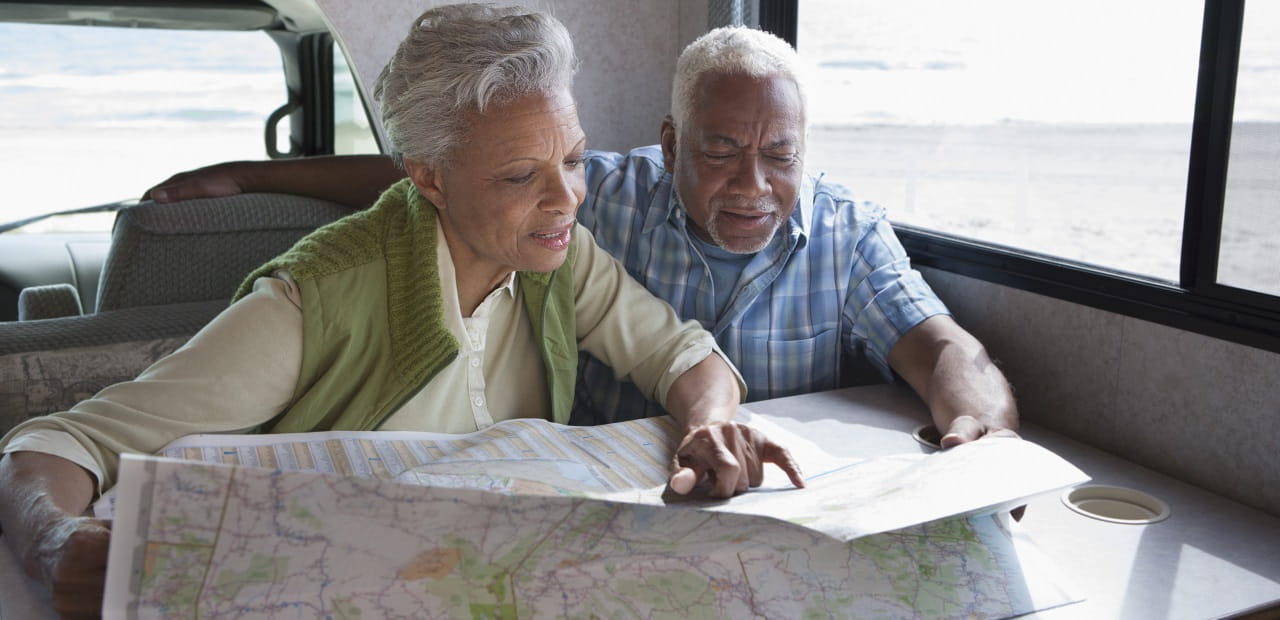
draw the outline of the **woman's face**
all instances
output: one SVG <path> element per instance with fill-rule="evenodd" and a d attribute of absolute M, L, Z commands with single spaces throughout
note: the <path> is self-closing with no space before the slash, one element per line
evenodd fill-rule
<path fill-rule="evenodd" d="M 461 283 L 464 278 L 474 283 L 481 278 L 489 288 L 496 286 L 512 271 L 553 271 L 566 259 L 577 209 L 586 194 L 583 164 L 585 141 L 572 96 L 567 89 L 549 93 L 524 96 L 502 105 L 491 106 L 485 114 L 472 114 L 463 140 L 446 163 L 435 170 L 407 159 L 406 168 L 420 191 L 439 208 L 441 224 Z"/>

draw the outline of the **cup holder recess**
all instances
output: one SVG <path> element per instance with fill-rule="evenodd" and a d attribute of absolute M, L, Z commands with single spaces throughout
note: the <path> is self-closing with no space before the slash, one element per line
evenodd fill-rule
<path fill-rule="evenodd" d="M 1063 503 L 1072 510 L 1085 516 L 1108 522 L 1126 524 L 1150 524 L 1159 522 L 1169 517 L 1170 511 L 1166 503 L 1155 497 L 1137 490 L 1123 487 L 1103 485 L 1084 485 L 1067 490 L 1062 496 Z"/>

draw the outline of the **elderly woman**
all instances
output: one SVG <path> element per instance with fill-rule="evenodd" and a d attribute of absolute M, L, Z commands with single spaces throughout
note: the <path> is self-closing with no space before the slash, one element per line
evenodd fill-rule
<path fill-rule="evenodd" d="M 667 407 L 687 431 L 673 464 L 672 489 L 684 493 L 705 479 L 722 498 L 760 483 L 763 462 L 776 462 L 800 485 L 799 473 L 786 450 L 731 419 L 741 396 L 740 379 L 719 353 L 711 336 L 692 322 L 681 324 L 671 309 L 633 282 L 574 219 L 586 189 L 581 164 L 585 142 L 570 89 L 576 59 L 566 30 L 548 15 L 470 5 L 440 7 L 421 15 L 379 79 L 377 93 L 387 134 L 409 178 L 389 188 L 374 207 L 317 231 L 248 278 L 235 303 L 173 355 L 159 361 L 134 381 L 110 387 L 70 411 L 30 421 L 5 436 L 0 471 L 0 523 L 34 575 L 49 584 L 60 612 L 98 610 L 110 525 L 82 515 L 95 494 L 111 486 L 120 452 L 151 453 L 179 436 L 200 432 L 404 429 L 466 433 L 515 416 L 568 421 L 579 349 L 591 352 Z"/>

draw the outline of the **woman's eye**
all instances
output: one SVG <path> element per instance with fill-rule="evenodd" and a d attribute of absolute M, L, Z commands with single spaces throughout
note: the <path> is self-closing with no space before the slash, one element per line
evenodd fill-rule
<path fill-rule="evenodd" d="M 523 184 L 528 182 L 534 177 L 535 173 L 534 172 L 530 172 L 524 175 L 506 178 L 505 181 L 512 184 Z"/>

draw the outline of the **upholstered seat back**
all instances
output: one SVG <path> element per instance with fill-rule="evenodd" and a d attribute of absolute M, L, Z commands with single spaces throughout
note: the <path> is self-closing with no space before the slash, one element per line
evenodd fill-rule
<path fill-rule="evenodd" d="M 106 386 L 134 378 L 155 361 L 176 349 L 228 305 L 223 300 L 159 306 L 145 306 L 86 315 L 40 320 L 0 322 L 0 434 L 30 417 L 68 409 L 75 403 L 90 397 Z"/>
<path fill-rule="evenodd" d="M 230 304 L 231 297 L 245 277 L 258 266 L 286 250 L 308 232 L 352 212 L 336 203 L 278 194 L 249 194 L 163 205 L 147 202 L 120 210 L 100 280 L 97 312 L 85 314 L 57 307 L 44 316 L 73 315 L 37 320 L 0 322 L 0 434 L 32 416 L 65 410 L 109 385 L 134 378 L 154 362 L 179 347 Z M 46 306 L 33 297 L 31 307 L 36 315 Z"/>
<path fill-rule="evenodd" d="M 119 211 L 99 284 L 97 311 L 218 299 L 229 300 L 245 276 L 255 268 L 284 251 L 304 235 L 317 228 L 352 212 L 349 208 L 327 201 L 282 194 L 246 194 L 166 204 L 146 202 Z"/>

